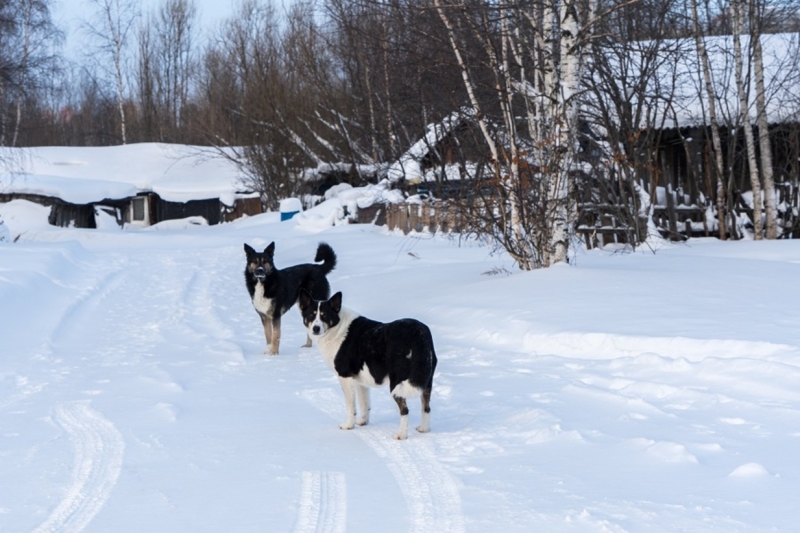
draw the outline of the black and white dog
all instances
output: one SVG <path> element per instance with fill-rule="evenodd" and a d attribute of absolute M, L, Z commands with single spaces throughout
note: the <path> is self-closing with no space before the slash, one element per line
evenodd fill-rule
<path fill-rule="evenodd" d="M 324 299 L 330 295 L 330 286 L 326 276 L 336 267 L 336 255 L 328 244 L 320 242 L 314 262 L 322 261 L 322 264 L 303 264 L 281 269 L 276 268 L 274 264 L 275 243 L 273 242 L 261 254 L 248 245 L 244 244 L 247 260 L 244 276 L 253 306 L 261 318 L 267 345 L 265 352 L 274 355 L 278 355 L 281 332 L 281 317 L 297 302 L 300 289 L 304 289 L 315 298 Z M 311 347 L 311 340 L 309 336 L 304 347 Z"/>
<path fill-rule="evenodd" d="M 430 431 L 430 403 L 433 377 L 437 362 L 431 332 L 426 325 L 414 319 L 402 319 L 387 323 L 378 322 L 362 316 L 342 306 L 342 293 L 338 292 L 327 300 L 314 299 L 312 294 L 301 290 L 298 302 L 309 337 L 316 340 L 324 360 L 336 373 L 344 394 L 347 418 L 340 428 L 350 430 L 356 422 L 356 394 L 361 415 L 357 422 L 361 426 L 369 422 L 370 400 L 369 387 L 376 387 L 388 383 L 390 391 L 400 410 L 400 427 L 394 438 L 400 440 L 406 439 L 408 431 L 408 398 L 421 397 L 421 423 L 417 430 L 423 433 Z"/>

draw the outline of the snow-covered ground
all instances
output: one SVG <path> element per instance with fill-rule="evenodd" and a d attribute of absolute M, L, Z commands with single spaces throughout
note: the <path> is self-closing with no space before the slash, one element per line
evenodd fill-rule
<path fill-rule="evenodd" d="M 76 230 L 46 226 L 47 210 L 19 201 L 0 206 L 0 213 L 15 241 L 0 244 L 0 531 L 19 532 L 374 532 L 584 532 L 702 532 L 797 531 L 800 479 L 800 242 L 727 243 L 709 239 L 629 255 L 597 250 L 576 255 L 573 265 L 532 272 L 516 271 L 508 257 L 478 244 L 442 236 L 392 234 L 370 225 L 338 225 L 320 232 L 311 215 L 280 223 L 277 212 L 216 226 L 174 223 L 145 229 Z M 329 279 L 347 306 L 379 321 L 412 316 L 431 326 L 439 358 L 432 402 L 432 432 L 393 441 L 399 415 L 386 390 L 374 391 L 371 425 L 342 432 L 344 406 L 337 382 L 314 348 L 300 348 L 306 337 L 295 309 L 285 316 L 280 356 L 266 356 L 262 327 L 243 286 L 244 243 L 261 248 L 275 240 L 278 267 L 312 261 L 318 241 L 329 242 L 340 260 Z M 412 428 L 418 419 L 418 405 L 410 405 Z"/>

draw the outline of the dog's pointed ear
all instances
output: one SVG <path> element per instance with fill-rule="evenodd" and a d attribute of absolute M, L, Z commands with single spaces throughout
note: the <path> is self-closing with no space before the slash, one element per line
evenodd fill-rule
<path fill-rule="evenodd" d="M 342 303 L 342 292 L 338 292 L 332 296 L 328 301 L 331 307 L 335 313 L 339 313 L 341 311 Z"/>
<path fill-rule="evenodd" d="M 254 249 L 252 247 L 245 243 L 244 246 L 244 252 L 245 250 L 247 256 L 250 257 L 256 253 Z"/>
<path fill-rule="evenodd" d="M 273 240 L 265 249 L 263 253 L 269 256 L 274 256 L 275 244 Z"/>
<path fill-rule="evenodd" d="M 306 289 L 301 287 L 299 293 L 298 303 L 301 310 L 306 308 L 311 304 L 313 300 L 310 293 Z"/>

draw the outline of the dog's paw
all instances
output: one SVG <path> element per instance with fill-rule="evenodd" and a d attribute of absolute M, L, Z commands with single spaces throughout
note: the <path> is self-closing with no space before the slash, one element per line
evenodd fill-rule
<path fill-rule="evenodd" d="M 350 430 L 354 428 L 354 424 L 351 422 L 347 422 L 340 424 L 339 428 L 343 430 Z"/>
<path fill-rule="evenodd" d="M 398 433 L 393 436 L 393 438 L 396 440 L 406 440 L 407 438 L 407 434 L 405 433 Z"/>
<path fill-rule="evenodd" d="M 417 431 L 421 433 L 427 433 L 431 430 L 430 429 L 429 427 L 425 427 L 421 425 L 416 428 Z"/>
<path fill-rule="evenodd" d="M 357 424 L 360 426 L 364 426 L 368 424 L 369 420 L 369 418 L 367 417 L 363 417 L 358 419 Z"/>

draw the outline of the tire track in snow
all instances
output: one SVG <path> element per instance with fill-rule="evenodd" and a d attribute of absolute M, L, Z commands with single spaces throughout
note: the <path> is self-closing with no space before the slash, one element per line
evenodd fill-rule
<path fill-rule="evenodd" d="M 55 422 L 67 433 L 74 448 L 74 462 L 69 485 L 65 495 L 43 523 L 35 529 L 33 533 L 76 533 L 82 531 L 103 507 L 110 495 L 120 474 L 124 452 L 124 441 L 122 436 L 113 424 L 85 402 L 78 402 L 70 404 L 59 404 L 55 411 Z"/>
<path fill-rule="evenodd" d="M 346 488 L 345 475 L 340 472 L 303 472 L 300 502 L 300 507 L 294 533 L 344 533 L 346 524 Z"/>
<path fill-rule="evenodd" d="M 186 312 L 186 326 L 192 329 L 195 333 L 208 337 L 211 342 L 210 347 L 214 347 L 222 353 L 235 353 L 243 358 L 242 348 L 235 343 L 236 335 L 232 328 L 222 318 L 219 313 L 220 306 L 228 303 L 212 293 L 212 276 L 210 272 L 214 273 L 215 286 L 231 287 L 235 285 L 232 277 L 220 254 L 210 256 L 205 253 L 194 262 L 204 260 L 209 266 L 193 273 L 189 281 L 184 288 L 181 298 L 182 306 Z M 221 276 L 216 274 L 225 273 Z"/>
<path fill-rule="evenodd" d="M 414 533 L 433 532 L 445 532 L 460 533 L 465 531 L 464 520 L 457 483 L 436 458 L 432 443 L 427 439 L 410 439 L 403 441 L 392 440 L 384 428 L 380 430 L 368 427 L 359 427 L 352 431 L 380 457 L 385 460 L 389 469 L 397 482 L 406 501 L 409 512 L 410 531 Z M 305 390 L 302 395 L 317 408 L 338 420 L 343 412 L 343 399 L 331 389 Z"/>

